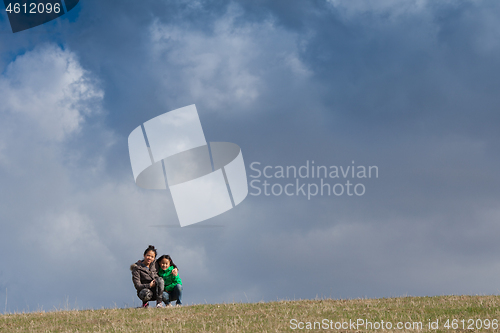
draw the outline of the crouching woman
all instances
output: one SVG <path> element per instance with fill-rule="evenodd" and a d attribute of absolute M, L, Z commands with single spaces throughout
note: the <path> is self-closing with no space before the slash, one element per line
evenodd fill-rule
<path fill-rule="evenodd" d="M 147 308 L 149 305 L 149 301 L 156 300 L 156 307 L 162 307 L 164 283 L 163 279 L 159 277 L 156 269 L 155 260 L 157 253 L 155 247 L 151 245 L 144 251 L 144 259 L 138 261 L 130 267 L 132 274 L 132 280 L 138 296 L 142 302 L 142 307 Z"/>

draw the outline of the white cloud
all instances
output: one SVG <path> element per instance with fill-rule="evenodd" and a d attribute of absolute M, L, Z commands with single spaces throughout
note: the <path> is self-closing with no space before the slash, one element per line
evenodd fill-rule
<path fill-rule="evenodd" d="M 30 290 L 38 301 L 55 297 L 46 293 L 47 288 L 39 283 L 50 281 L 56 269 L 62 280 L 68 280 L 68 267 L 83 270 L 95 265 L 96 259 L 108 264 L 114 262 L 101 235 L 100 222 L 89 215 L 81 205 L 85 198 L 97 200 L 94 193 L 101 188 L 83 187 L 91 174 L 103 180 L 102 173 L 95 175 L 95 168 L 87 168 L 88 160 L 101 161 L 103 156 L 86 156 L 72 152 L 69 139 L 83 139 L 73 135 L 83 131 L 86 118 L 100 111 L 103 93 L 92 79 L 90 73 L 83 69 L 74 53 L 54 45 L 48 44 L 27 52 L 10 63 L 0 76 L 0 178 L 2 185 L 0 196 L 0 250 L 7 254 L 5 261 L 11 269 L 4 271 L 6 286 L 13 292 L 17 291 L 20 302 L 30 305 L 29 296 L 23 293 L 22 284 L 31 277 L 30 268 L 38 270 L 35 290 Z M 103 129 L 96 137 L 102 136 L 112 141 L 115 135 Z M 17 248 L 17 257 L 30 258 L 30 266 L 14 257 L 12 248 Z M 104 148 L 100 150 L 93 155 L 103 154 Z M 58 295 L 60 301 L 65 295 Z M 79 164 L 73 159 L 80 158 Z"/>
<path fill-rule="evenodd" d="M 429 1 L 427 0 L 327 0 L 331 5 L 349 15 L 369 13 L 388 13 L 394 15 L 419 12 L 425 8 Z"/>
<path fill-rule="evenodd" d="M 55 260 L 63 262 L 72 260 L 75 256 L 85 253 L 86 255 L 79 259 L 80 265 L 91 260 L 95 259 L 95 254 L 100 254 L 102 264 L 111 262 L 110 258 L 109 251 L 102 243 L 97 230 L 94 225 L 94 221 L 84 214 L 68 208 L 66 208 L 60 212 L 54 213 L 49 213 L 45 216 L 40 216 L 40 227 L 35 233 L 31 233 L 32 242 L 38 243 L 40 248 L 44 253 L 47 260 L 51 261 Z"/>
<path fill-rule="evenodd" d="M 214 36 L 208 36 L 198 31 L 186 31 L 176 27 L 168 26 L 156 22 L 151 26 L 152 40 L 154 44 L 154 52 L 159 62 L 163 56 L 169 64 L 184 68 L 183 77 L 178 78 L 181 82 L 185 81 L 191 94 L 195 98 L 202 98 L 206 96 L 206 100 L 212 101 L 213 106 L 229 100 L 241 103 L 247 103 L 253 101 L 259 94 L 259 77 L 247 69 L 251 58 L 256 56 L 257 49 L 247 31 L 231 31 L 229 22 L 221 22 L 217 25 Z M 167 72 L 165 76 L 169 77 L 171 73 Z"/>
<path fill-rule="evenodd" d="M 401 16 L 427 13 L 432 14 L 433 10 L 436 6 L 449 6 L 451 7 L 463 5 L 464 1 L 442 0 L 438 2 L 437 1 L 423 0 L 327 0 L 333 7 L 342 13 L 348 18 L 355 17 L 359 17 L 359 15 L 370 14 L 384 15 L 384 18 L 395 18 Z M 480 0 L 467 0 L 464 2 L 475 3 L 480 3 Z"/>
<path fill-rule="evenodd" d="M 191 101 L 201 100 L 213 109 L 224 109 L 229 105 L 248 106 L 267 92 L 270 73 L 278 69 L 286 71 L 291 77 L 304 78 L 310 73 L 298 56 L 298 48 L 294 34 L 278 27 L 271 21 L 249 23 L 240 21 L 240 9 L 235 5 L 231 5 L 225 14 L 215 21 L 211 29 L 203 30 L 189 26 L 165 24 L 157 20 L 151 24 L 150 31 L 152 48 L 151 55 L 153 68 L 157 75 L 161 75 L 166 88 L 166 95 L 172 94 L 172 90 L 188 97 Z"/>
<path fill-rule="evenodd" d="M 19 126 L 18 131 L 27 131 L 36 135 L 39 140 L 59 141 L 63 140 L 69 135 L 79 131 L 86 115 L 95 111 L 103 97 L 103 92 L 92 81 L 88 73 L 80 65 L 74 53 L 60 48 L 54 45 L 45 45 L 18 57 L 9 65 L 0 79 L 0 113 L 3 119 L 11 119 Z M 3 124 L 8 126 L 12 124 Z"/>
<path fill-rule="evenodd" d="M 1 91 L 0 124 L 0 178 L 2 186 L 0 193 L 0 252 L 7 253 L 4 264 L 11 268 L 2 272 L 2 285 L 18 297 L 8 303 L 23 308 L 27 305 L 33 308 L 40 302 L 49 308 L 68 298 L 72 301 L 78 299 L 78 305 L 97 304 L 112 306 L 114 302 L 133 304 L 137 300 L 130 276 L 129 265 L 142 257 L 142 252 L 148 244 L 155 244 L 160 251 L 170 253 L 182 269 L 183 276 L 189 280 L 190 275 L 207 277 L 209 268 L 203 246 L 184 246 L 162 229 L 156 229 L 151 226 L 178 223 L 173 205 L 166 192 L 144 191 L 135 186 L 131 173 L 109 175 L 106 170 L 110 150 L 118 139 L 117 135 L 105 127 L 99 127 L 88 130 L 86 119 L 94 116 L 94 122 L 99 120 L 103 93 L 91 78 L 92 74 L 83 69 L 74 53 L 51 44 L 26 53 L 10 63 L 0 78 Z M 90 145 L 99 145 L 98 150 L 80 151 L 75 148 Z M 29 266 L 18 258 L 30 258 Z M 37 271 L 36 281 L 32 280 L 31 271 Z M 57 283 L 57 290 L 46 287 Z M 33 287 L 24 288 L 28 283 Z"/>

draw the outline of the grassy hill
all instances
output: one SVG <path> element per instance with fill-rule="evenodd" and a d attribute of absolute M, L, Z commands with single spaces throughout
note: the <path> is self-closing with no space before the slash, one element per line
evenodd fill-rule
<path fill-rule="evenodd" d="M 8 314 L 0 316 L 0 332 L 286 332 L 331 331 L 354 332 L 372 331 L 385 332 L 500 332 L 500 296 L 441 296 L 439 297 L 408 297 L 381 299 L 334 300 L 330 299 L 316 300 L 284 301 L 264 303 L 254 303 L 212 304 L 156 309 L 111 309 Z"/>

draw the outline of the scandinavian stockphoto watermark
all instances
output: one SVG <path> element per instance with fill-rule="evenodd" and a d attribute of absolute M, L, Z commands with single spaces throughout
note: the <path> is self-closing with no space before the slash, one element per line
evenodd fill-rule
<path fill-rule="evenodd" d="M 53 20 L 67 13 L 75 7 L 79 2 L 79 0 L 4 0 L 5 10 L 8 16 L 12 31 L 14 33 L 29 29 Z"/>
<path fill-rule="evenodd" d="M 245 167 L 241 150 L 239 146 L 233 143 L 223 142 L 213 142 L 207 143 L 195 105 L 191 105 L 168 112 L 149 120 L 132 131 L 128 139 L 129 152 L 134 179 L 138 186 L 147 189 L 169 189 L 181 227 L 204 221 L 227 211 L 243 201 L 248 193 L 248 187 Z"/>
<path fill-rule="evenodd" d="M 277 165 L 275 166 L 267 165 L 263 166 L 262 162 L 253 162 L 249 165 L 252 172 L 248 177 L 253 178 L 250 182 L 250 195 L 255 196 L 263 195 L 268 196 L 304 196 L 310 201 L 312 197 L 319 196 L 363 196 L 366 192 L 366 186 L 363 182 L 364 180 L 379 177 L 379 171 L 378 166 L 372 166 L 356 165 L 354 160 L 350 165 L 339 166 L 335 165 L 328 166 L 322 165 L 316 165 L 314 161 L 306 160 L 304 164 L 299 166 L 290 165 L 286 166 Z"/>

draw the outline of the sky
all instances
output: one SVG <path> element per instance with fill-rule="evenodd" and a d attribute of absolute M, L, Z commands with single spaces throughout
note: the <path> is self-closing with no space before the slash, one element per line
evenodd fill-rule
<path fill-rule="evenodd" d="M 13 34 L 3 6 L 0 15 L 0 274 L 0 312 L 139 306 L 129 267 L 142 257 L 149 244 L 172 256 L 183 282 L 185 304 L 329 298 L 366 298 L 499 293 L 500 257 L 500 173 L 500 74 L 500 3 L 492 0 L 443 0 L 179 1 L 82 0 L 69 14 L 37 27 Z M 128 135 L 139 125 L 159 115 L 195 103 L 207 141 L 233 142 L 241 147 L 250 186 L 247 198 L 233 209 L 196 225 L 181 228 L 169 190 L 145 190 L 135 185 L 128 152 Z M 377 168 L 372 177 L 306 178 L 276 178 L 280 166 L 313 166 Z M 302 195 L 295 184 L 319 184 L 323 181 L 344 189 L 342 195 Z M 264 193 L 264 180 L 277 191 L 289 184 L 293 195 Z M 357 186 L 358 193 L 347 194 L 347 181 Z M 268 165 L 268 178 L 260 173 Z"/>

